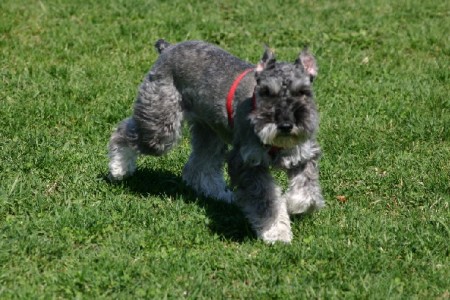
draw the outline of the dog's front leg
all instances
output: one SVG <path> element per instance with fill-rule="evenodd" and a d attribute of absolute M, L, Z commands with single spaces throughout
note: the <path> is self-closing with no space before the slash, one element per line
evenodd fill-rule
<path fill-rule="evenodd" d="M 319 175 L 317 163 L 316 159 L 312 159 L 300 165 L 290 169 L 287 172 L 289 180 L 289 187 L 284 196 L 287 206 L 289 214 L 294 214 L 309 213 L 322 208 L 325 204 L 321 192 L 319 181 Z"/>
<path fill-rule="evenodd" d="M 228 168 L 232 184 L 237 187 L 235 195 L 236 203 L 243 211 L 250 222 L 258 237 L 268 243 L 273 243 L 279 241 L 289 243 L 292 239 L 292 235 L 289 217 L 285 200 L 281 195 L 281 190 L 275 183 L 270 173 L 268 166 L 262 165 L 254 166 L 245 164 L 238 150 L 234 149 L 230 155 Z"/>

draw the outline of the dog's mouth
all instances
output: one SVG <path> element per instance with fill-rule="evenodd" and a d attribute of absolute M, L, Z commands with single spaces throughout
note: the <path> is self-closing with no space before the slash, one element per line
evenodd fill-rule
<path fill-rule="evenodd" d="M 307 135 L 303 132 L 296 126 L 292 125 L 277 125 L 272 123 L 265 126 L 260 130 L 256 132 L 261 141 L 265 145 L 274 146 L 274 147 L 287 149 L 288 148 L 292 148 L 302 143 L 307 139 Z"/>
<path fill-rule="evenodd" d="M 271 146 L 274 146 L 280 148 L 286 149 L 293 148 L 305 140 L 296 136 L 287 136 L 281 135 L 283 136 L 278 136 L 272 141 Z"/>

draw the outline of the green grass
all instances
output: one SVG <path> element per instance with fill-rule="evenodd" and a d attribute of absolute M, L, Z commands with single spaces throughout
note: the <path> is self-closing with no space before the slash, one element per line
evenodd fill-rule
<path fill-rule="evenodd" d="M 2 0 L 0 4 L 0 299 L 53 298 L 240 298 L 267 299 L 271 298 L 422 299 L 450 299 L 449 239 L 450 231 L 450 2 L 441 0 L 309 1 L 219 1 L 49 1 Z M 181 183 L 180 172 L 190 152 L 187 134 L 180 146 L 166 157 L 140 159 L 138 174 L 123 183 L 111 186 L 105 179 L 107 172 L 106 145 L 114 125 L 130 114 L 137 86 L 156 57 L 152 44 L 161 37 L 173 42 L 199 38 L 212 42 L 249 61 L 258 62 L 265 42 L 275 49 L 280 59 L 292 61 L 306 43 L 316 56 L 320 67 L 315 89 L 321 116 L 320 142 L 324 153 L 321 162 L 321 182 L 328 206 L 316 215 L 293 219 L 294 242 L 290 245 L 267 245 L 256 239 L 241 213 L 235 207 L 198 197 Z M 339 202 L 336 196 L 346 196 L 346 203 Z"/>

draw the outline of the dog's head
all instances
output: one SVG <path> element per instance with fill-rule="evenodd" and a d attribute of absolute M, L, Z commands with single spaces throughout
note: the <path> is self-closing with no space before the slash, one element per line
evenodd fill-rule
<path fill-rule="evenodd" d="M 256 68 L 256 82 L 255 95 L 256 99 L 255 108 L 251 114 L 250 119 L 256 133 L 263 144 L 283 148 L 291 148 L 301 143 L 310 138 L 316 133 L 318 125 L 318 115 L 313 96 L 312 85 L 314 79 L 317 75 L 318 69 L 314 57 L 306 50 L 302 51 L 294 63 L 276 62 L 275 55 L 270 49 L 266 48 L 261 61 Z"/>

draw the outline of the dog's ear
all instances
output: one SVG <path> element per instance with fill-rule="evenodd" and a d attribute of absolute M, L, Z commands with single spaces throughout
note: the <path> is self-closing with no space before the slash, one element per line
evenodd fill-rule
<path fill-rule="evenodd" d="M 298 59 L 295 61 L 295 65 L 303 67 L 304 71 L 313 79 L 317 76 L 318 72 L 318 68 L 314 56 L 310 54 L 307 48 L 304 48 L 299 55 Z"/>
<path fill-rule="evenodd" d="M 264 69 L 273 67 L 275 65 L 276 59 L 275 55 L 272 49 L 270 49 L 266 44 L 265 46 L 265 50 L 261 60 L 257 65 L 256 67 L 256 71 L 257 73 L 263 71 Z"/>

